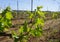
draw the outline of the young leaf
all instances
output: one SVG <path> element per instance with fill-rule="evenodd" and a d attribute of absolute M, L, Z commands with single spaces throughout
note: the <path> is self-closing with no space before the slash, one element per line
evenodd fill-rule
<path fill-rule="evenodd" d="M 24 29 L 23 26 L 21 26 L 18 31 L 19 31 L 20 34 L 22 34 Z"/>
<path fill-rule="evenodd" d="M 12 19 L 13 17 L 11 13 L 12 12 L 7 12 L 6 15 L 7 20 L 8 19 Z"/>

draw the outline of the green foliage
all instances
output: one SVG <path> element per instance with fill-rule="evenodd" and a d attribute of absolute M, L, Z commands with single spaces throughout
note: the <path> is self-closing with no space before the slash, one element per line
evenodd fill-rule
<path fill-rule="evenodd" d="M 30 37 L 30 36 L 34 37 L 38 37 L 42 36 L 43 31 L 42 28 L 44 25 L 45 14 L 46 13 L 41 11 L 42 6 L 38 6 L 37 9 L 35 9 L 34 13 L 32 13 L 29 11 L 26 12 L 30 15 L 29 16 L 28 18 L 31 20 L 34 20 L 30 22 L 32 22 L 31 25 L 32 26 L 29 26 L 27 20 L 25 20 L 24 25 L 20 26 L 17 32 L 15 31 L 11 31 L 11 34 L 14 39 L 14 42 L 19 42 L 17 41 L 24 42 L 28 42 L 28 40 Z M 3 30 L 8 31 L 8 27 L 9 29 L 12 24 L 11 20 L 13 17 L 11 12 L 10 7 L 7 7 L 2 13 L 0 16 L 0 32 L 4 32 L 5 31 Z M 55 12 L 52 16 L 52 18 L 57 18 L 57 14 Z"/>
<path fill-rule="evenodd" d="M 12 26 L 11 20 L 13 16 L 12 16 L 11 12 L 10 7 L 8 7 L 5 9 L 4 10 L 0 16 L 0 32 L 3 32 L 5 28 L 10 28 L 11 24 Z"/>
<path fill-rule="evenodd" d="M 24 25 L 20 26 L 19 30 L 17 32 L 15 31 L 11 31 L 12 37 L 14 38 L 14 42 L 19 42 L 17 41 L 23 42 L 27 42 L 30 37 L 30 36 L 37 37 L 42 36 L 43 31 L 42 28 L 44 25 L 44 20 L 45 16 L 44 12 L 41 11 L 42 6 L 38 6 L 40 7 L 37 7 L 37 10 L 36 8 L 34 13 L 28 12 L 27 12 L 29 15 L 28 19 L 29 17 L 30 20 L 34 20 L 30 22 L 32 22 L 31 25 L 33 25 L 29 27 L 27 20 L 26 19 Z M 11 20 L 13 17 L 11 13 L 10 7 L 7 7 L 2 13 L 0 16 L 0 32 L 4 32 L 2 31 L 7 30 L 5 31 L 9 30 L 6 28 L 10 28 L 11 24 L 12 26 Z"/>
<path fill-rule="evenodd" d="M 26 12 L 29 14 L 29 17 L 28 17 L 31 21 L 33 18 L 32 24 L 31 22 L 32 26 L 30 28 L 28 25 L 27 19 L 24 24 L 24 25 L 20 27 L 18 31 L 19 32 L 18 36 L 16 32 L 11 33 L 14 35 L 12 35 L 16 42 L 18 42 L 18 38 L 20 41 L 21 42 L 27 42 L 28 38 L 30 38 L 30 36 L 37 37 L 42 36 L 43 31 L 42 28 L 44 25 L 44 23 L 45 13 L 41 11 L 42 6 L 38 6 L 40 7 L 37 7 L 37 10 L 36 8 L 34 13 L 32 13 L 29 11 Z M 34 26 L 34 27 L 33 28 L 33 26 Z"/>
<path fill-rule="evenodd" d="M 43 36 L 42 35 L 43 32 L 41 27 L 39 26 L 38 25 L 35 29 L 31 29 L 31 30 L 30 34 L 35 37 Z"/>

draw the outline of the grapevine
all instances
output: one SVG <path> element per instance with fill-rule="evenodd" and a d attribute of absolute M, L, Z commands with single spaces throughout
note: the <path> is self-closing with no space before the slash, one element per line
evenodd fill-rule
<path fill-rule="evenodd" d="M 29 21 L 32 22 L 30 27 L 29 28 L 28 23 L 26 19 L 25 22 L 23 26 L 20 26 L 19 31 L 18 29 L 19 34 L 18 34 L 14 31 L 12 31 L 12 37 L 14 38 L 14 42 L 19 42 L 17 41 L 23 42 L 27 42 L 29 40 L 27 39 L 31 37 L 29 36 L 36 37 L 42 36 L 43 31 L 42 28 L 44 25 L 44 23 L 45 13 L 41 11 L 42 6 L 38 6 L 37 9 L 35 9 L 34 13 L 32 13 L 29 11 L 26 12 L 30 15 L 29 16 L 28 18 L 33 21 Z"/>
<path fill-rule="evenodd" d="M 10 7 L 9 6 L 5 9 L 4 9 L 0 16 L 0 32 L 4 32 L 6 30 L 11 27 L 12 23 L 11 20 L 13 17 L 11 13 Z"/>

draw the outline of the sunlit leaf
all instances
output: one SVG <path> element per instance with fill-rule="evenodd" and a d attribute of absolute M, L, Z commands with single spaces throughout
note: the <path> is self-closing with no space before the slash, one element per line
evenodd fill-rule
<path fill-rule="evenodd" d="M 44 24 L 44 20 L 39 18 L 38 18 L 36 22 L 36 25 L 40 25 L 43 26 Z"/>
<path fill-rule="evenodd" d="M 21 26 L 18 31 L 19 31 L 20 34 L 23 33 L 23 29 L 24 31 L 23 26 Z"/>
<path fill-rule="evenodd" d="M 7 20 L 8 19 L 12 19 L 13 18 L 11 12 L 7 12 L 6 15 Z"/>
<path fill-rule="evenodd" d="M 4 31 L 9 31 L 8 28 L 4 28 Z"/>
<path fill-rule="evenodd" d="M 12 37 L 15 38 L 19 38 L 16 32 L 14 31 L 12 31 Z"/>
<path fill-rule="evenodd" d="M 36 12 L 40 15 L 40 16 L 45 18 L 45 14 L 43 12 L 39 11 Z"/>

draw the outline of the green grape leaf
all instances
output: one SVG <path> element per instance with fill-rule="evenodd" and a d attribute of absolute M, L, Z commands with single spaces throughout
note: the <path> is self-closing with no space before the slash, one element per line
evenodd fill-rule
<path fill-rule="evenodd" d="M 6 15 L 7 20 L 8 19 L 12 19 L 13 17 L 11 13 L 12 12 L 7 12 Z"/>
<path fill-rule="evenodd" d="M 29 18 L 32 18 L 33 17 L 33 13 L 32 15 L 31 13 Z"/>
<path fill-rule="evenodd" d="M 12 31 L 12 37 L 15 38 L 19 38 L 16 32 L 14 31 Z"/>
<path fill-rule="evenodd" d="M 44 7 L 41 6 L 39 6 L 38 5 L 37 10 L 39 10 Z"/>
<path fill-rule="evenodd" d="M 37 11 L 37 12 L 39 15 L 40 16 L 44 18 L 45 18 L 45 16 L 44 12 L 41 11 Z"/>
<path fill-rule="evenodd" d="M 27 18 L 31 18 L 29 19 L 33 18 L 34 14 L 29 11 L 27 11 L 27 14 L 29 14 L 29 17 Z"/>
<path fill-rule="evenodd" d="M 23 28 L 24 30 L 22 31 L 27 32 L 27 21 L 25 21 Z"/>
<path fill-rule="evenodd" d="M 23 26 L 21 26 L 18 31 L 19 31 L 20 34 L 23 33 Z"/>
<path fill-rule="evenodd" d="M 30 32 L 30 36 L 31 35 L 35 37 L 35 30 L 31 30 Z"/>
<path fill-rule="evenodd" d="M 11 23 L 12 16 L 11 12 L 10 7 L 7 7 L 7 8 L 3 10 L 3 11 L 0 15 L 0 31 L 4 32 L 6 30 L 7 31 L 6 27 L 7 28 L 10 28 L 11 24 L 12 26 L 12 21 Z"/>
<path fill-rule="evenodd" d="M 5 33 L 6 32 L 9 31 L 8 28 L 4 28 Z"/>
<path fill-rule="evenodd" d="M 2 18 L 1 14 L 0 16 L 0 20 Z"/>
<path fill-rule="evenodd" d="M 2 26 L 2 22 L 0 22 L 0 31 L 1 33 L 4 29 Z"/>
<path fill-rule="evenodd" d="M 27 28 L 27 32 L 29 32 L 31 29 L 32 28 Z"/>
<path fill-rule="evenodd" d="M 35 29 L 35 36 L 38 37 L 42 35 L 42 30 L 43 32 L 42 27 L 41 29 L 38 25 Z"/>
<path fill-rule="evenodd" d="M 38 18 L 36 22 L 36 25 L 40 25 L 43 26 L 44 24 L 44 20 L 39 18 Z"/>

